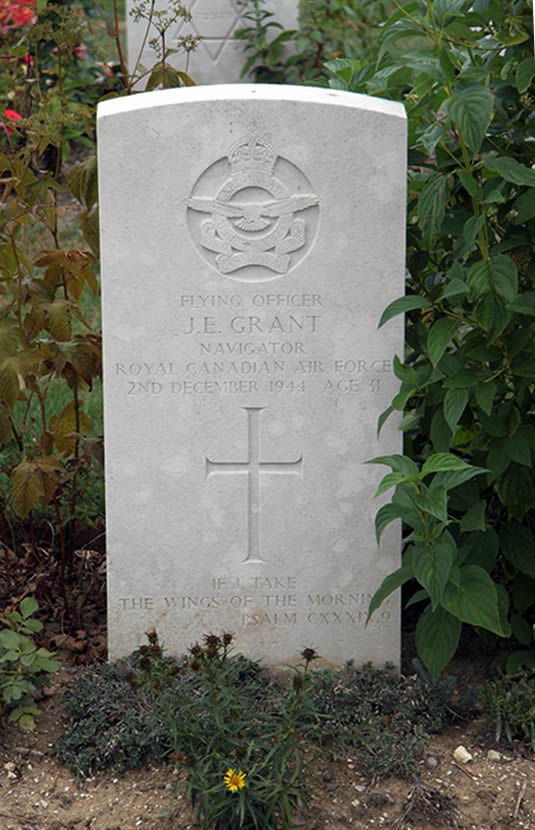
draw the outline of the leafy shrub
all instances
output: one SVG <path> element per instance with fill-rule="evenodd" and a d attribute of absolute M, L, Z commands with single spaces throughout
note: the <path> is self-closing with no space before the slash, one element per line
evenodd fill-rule
<path fill-rule="evenodd" d="M 40 711 L 34 702 L 34 694 L 49 683 L 49 674 L 59 670 L 59 663 L 52 659 L 54 655 L 44 648 L 38 648 L 32 637 L 42 629 L 42 624 L 31 616 L 38 610 L 38 603 L 31 597 L 27 597 L 20 602 L 20 611 L 13 609 L 7 609 L 3 616 L 6 626 L 0 630 L 0 722 L 5 720 L 16 723 L 23 729 L 28 730 L 35 726 L 34 716 Z"/>
<path fill-rule="evenodd" d="M 522 671 L 514 674 L 502 676 L 496 680 L 489 682 L 483 690 L 481 699 L 482 709 L 495 724 L 496 728 L 496 741 L 500 740 L 503 734 L 510 743 L 516 738 L 530 745 L 531 749 L 535 752 L 535 672 Z"/>
<path fill-rule="evenodd" d="M 250 73 L 257 83 L 324 83 L 327 75 L 323 62 L 339 55 L 362 59 L 370 59 L 375 56 L 380 25 L 392 11 L 391 0 L 352 0 L 348 3 L 344 0 L 305 0 L 299 4 L 299 29 L 287 30 L 277 21 L 266 0 L 245 0 L 241 17 L 244 24 L 234 35 L 244 41 L 244 52 L 249 53 L 242 72 L 242 78 Z"/>
<path fill-rule="evenodd" d="M 376 65 L 343 59 L 330 62 L 331 86 L 403 101 L 407 110 L 409 130 L 409 160 L 407 254 L 407 295 L 385 309 L 380 325 L 398 313 L 407 313 L 405 356 L 396 359 L 394 371 L 401 382 L 400 392 L 379 420 L 379 428 L 392 411 L 404 411 L 405 455 L 382 460 L 393 469 L 382 484 L 394 486 L 393 502 L 378 511 L 378 530 L 398 517 L 404 521 L 406 545 L 402 568 L 387 578 L 374 599 L 374 607 L 402 583 L 416 584 L 410 603 L 424 603 L 415 633 L 418 652 L 433 675 L 441 671 L 455 653 L 463 623 L 474 626 L 486 644 L 497 645 L 499 638 L 510 639 L 508 670 L 535 664 L 532 631 L 535 616 L 535 423 L 532 415 L 535 386 L 535 196 L 534 145 L 535 101 L 532 13 L 525 2 L 489 0 L 422 0 L 397 3 L 397 11 L 385 24 Z"/>

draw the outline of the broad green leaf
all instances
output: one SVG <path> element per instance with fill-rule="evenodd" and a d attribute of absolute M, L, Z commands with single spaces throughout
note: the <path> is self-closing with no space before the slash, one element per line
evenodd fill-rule
<path fill-rule="evenodd" d="M 382 507 L 376 513 L 375 523 L 377 543 L 379 544 L 382 534 L 388 525 L 397 519 L 405 517 L 405 507 L 393 503 L 382 505 Z"/>
<path fill-rule="evenodd" d="M 396 25 L 390 26 L 386 29 L 382 39 L 381 45 L 377 59 L 377 64 L 379 65 L 385 52 L 392 52 L 394 46 L 402 39 L 421 37 L 424 32 L 421 27 L 405 20 L 400 20 Z"/>
<path fill-rule="evenodd" d="M 486 170 L 496 173 L 507 181 L 517 185 L 535 186 L 535 172 L 527 165 L 522 164 L 512 157 L 504 156 L 485 159 L 485 166 Z"/>
<path fill-rule="evenodd" d="M 414 497 L 415 504 L 422 510 L 428 513 L 443 523 L 448 523 L 447 506 L 447 490 L 443 487 L 438 486 Z"/>
<path fill-rule="evenodd" d="M 528 292 L 524 292 L 518 295 L 514 301 L 508 305 L 508 310 L 530 316 L 535 316 L 535 291 L 530 291 Z"/>
<path fill-rule="evenodd" d="M 483 192 L 479 184 L 472 174 L 470 174 L 459 170 L 458 175 L 464 187 L 471 197 L 480 202 L 483 197 Z"/>
<path fill-rule="evenodd" d="M 450 453 L 437 453 L 427 458 L 422 468 L 422 476 L 435 472 L 460 471 L 471 469 L 470 465 L 462 459 L 455 455 Z"/>
<path fill-rule="evenodd" d="M 460 528 L 462 532 L 479 531 L 484 531 L 486 527 L 485 515 L 486 511 L 486 503 L 483 499 L 473 503 L 461 519 Z"/>
<path fill-rule="evenodd" d="M 489 382 L 482 382 L 477 384 L 475 391 L 475 397 L 478 405 L 488 416 L 491 413 L 493 404 L 494 396 L 496 392 L 496 385 L 493 380 Z"/>
<path fill-rule="evenodd" d="M 470 466 L 462 470 L 441 472 L 436 473 L 430 485 L 431 490 L 439 486 L 445 487 L 448 491 L 465 483 L 478 475 L 488 472 L 485 468 Z"/>
<path fill-rule="evenodd" d="M 369 605 L 366 623 L 369 621 L 372 615 L 387 597 L 408 581 L 413 578 L 413 573 L 411 568 L 405 566 L 386 576 L 381 585 L 374 594 Z"/>
<path fill-rule="evenodd" d="M 477 321 L 487 333 L 490 339 L 494 339 L 500 335 L 510 322 L 511 318 L 511 312 L 507 308 L 504 299 L 497 293 L 493 291 L 481 299 L 476 306 L 474 315 Z"/>
<path fill-rule="evenodd" d="M 517 89 L 521 94 L 527 91 L 535 74 L 535 59 L 533 56 L 529 56 L 520 61 L 517 67 L 515 80 Z"/>
<path fill-rule="evenodd" d="M 494 100 L 490 90 L 483 86 L 470 86 L 455 91 L 454 95 L 444 101 L 443 108 L 463 135 L 468 146 L 474 154 L 478 153 L 492 116 Z"/>
<path fill-rule="evenodd" d="M 442 222 L 444 218 L 446 207 L 451 189 L 450 181 L 447 176 L 438 173 L 432 175 L 426 180 L 418 201 L 418 222 L 421 229 L 425 246 L 431 247 L 440 235 Z"/>
<path fill-rule="evenodd" d="M 442 298 L 445 299 L 451 297 L 460 296 L 464 295 L 467 291 L 467 284 L 463 281 L 454 277 L 446 286 L 442 294 Z"/>
<path fill-rule="evenodd" d="M 517 570 L 535 580 L 535 540 L 528 528 L 518 522 L 508 522 L 499 530 L 499 539 L 502 552 L 505 557 Z"/>
<path fill-rule="evenodd" d="M 515 224 L 523 224 L 531 219 L 535 216 L 535 189 L 530 189 L 517 198 L 514 204 L 514 208 L 518 213 L 514 220 Z"/>
<path fill-rule="evenodd" d="M 508 437 L 505 442 L 505 449 L 511 461 L 515 461 L 519 464 L 530 467 L 532 466 L 531 449 L 531 444 L 530 427 L 526 425 L 520 427 L 513 436 Z"/>
<path fill-rule="evenodd" d="M 469 397 L 469 393 L 467 389 L 459 388 L 455 388 L 446 390 L 443 405 L 445 420 L 453 431 L 460 419 L 468 403 Z"/>
<path fill-rule="evenodd" d="M 471 253 L 474 248 L 477 237 L 479 233 L 486 223 L 486 216 L 473 216 L 466 221 L 463 228 L 463 238 L 456 250 L 456 256 L 460 257 L 464 257 Z"/>
<path fill-rule="evenodd" d="M 20 604 L 20 609 L 21 613 L 24 618 L 28 618 L 38 610 L 38 604 L 34 597 L 25 597 Z"/>
<path fill-rule="evenodd" d="M 430 436 L 434 450 L 438 452 L 446 452 L 449 450 L 452 433 L 445 420 L 442 408 L 436 410 L 433 416 L 430 428 Z"/>
<path fill-rule="evenodd" d="M 518 292 L 518 272 L 516 266 L 511 257 L 500 254 L 491 258 L 492 275 L 493 285 L 496 291 L 509 302 L 513 302 Z"/>
<path fill-rule="evenodd" d="M 435 0 L 433 7 L 434 14 L 439 23 L 444 22 L 446 18 L 459 15 L 463 10 L 463 8 L 467 5 L 466 0 Z"/>
<path fill-rule="evenodd" d="M 460 327 L 462 322 L 454 318 L 444 317 L 435 322 L 430 329 L 427 341 L 427 351 L 432 364 L 436 366 L 442 357 L 447 347 Z"/>
<path fill-rule="evenodd" d="M 475 386 L 478 380 L 478 373 L 471 369 L 462 368 L 458 371 L 446 378 L 446 379 L 443 383 L 443 387 L 447 389 L 470 389 Z"/>
<path fill-rule="evenodd" d="M 17 651 L 19 647 L 20 635 L 14 631 L 10 629 L 4 629 L 0 631 L 0 647 L 9 650 Z"/>
<path fill-rule="evenodd" d="M 375 494 L 375 498 L 381 495 L 389 489 L 398 485 L 398 484 L 407 482 L 409 479 L 404 473 L 396 472 L 392 472 L 385 476 L 380 483 Z M 413 480 L 417 480 L 417 475 L 413 476 Z"/>
<path fill-rule="evenodd" d="M 453 657 L 458 647 L 462 625 L 460 620 L 440 606 L 433 612 L 429 604 L 418 621 L 415 634 L 417 651 L 423 662 L 433 678 L 443 670 Z"/>
<path fill-rule="evenodd" d="M 498 494 L 502 502 L 507 508 L 511 517 L 519 519 L 523 519 L 527 511 L 532 508 L 535 501 L 535 475 L 532 469 L 515 464 L 511 464 L 508 468 L 497 481 L 495 486 Z"/>
<path fill-rule="evenodd" d="M 535 604 L 535 581 L 520 572 L 514 579 L 512 585 L 512 597 L 514 606 L 519 613 L 523 614 Z"/>
<path fill-rule="evenodd" d="M 499 613 L 497 592 L 494 584 L 488 573 L 474 564 L 460 567 L 460 585 L 456 586 L 450 581 L 446 587 L 442 600 L 443 607 L 461 621 L 486 629 L 500 636 L 504 635 Z"/>
<path fill-rule="evenodd" d="M 408 295 L 399 298 L 388 305 L 381 317 L 378 326 L 380 328 L 387 322 L 394 317 L 412 310 L 419 309 L 427 309 L 432 308 L 432 303 L 425 297 L 417 295 Z"/>
<path fill-rule="evenodd" d="M 531 645 L 533 642 L 533 637 L 532 626 L 523 618 L 517 614 L 513 613 L 511 616 L 511 622 L 512 632 L 515 637 L 522 645 L 527 646 Z"/>
<path fill-rule="evenodd" d="M 484 260 L 479 260 L 470 267 L 467 277 L 467 282 L 471 298 L 474 300 L 489 293 L 492 287 L 492 273 L 490 263 Z"/>
<path fill-rule="evenodd" d="M 508 674 L 514 674 L 524 667 L 530 670 L 535 669 L 535 649 L 526 649 L 524 650 L 518 650 L 511 653 L 506 660 L 506 670 Z"/>
<path fill-rule="evenodd" d="M 444 136 L 446 131 L 444 125 L 439 122 L 435 122 L 428 127 L 418 138 L 418 144 L 422 145 L 428 154 L 430 155 L 434 153 L 437 146 Z"/>
<path fill-rule="evenodd" d="M 472 532 L 466 535 L 465 540 L 462 546 L 459 550 L 459 564 L 472 565 L 476 565 L 482 568 L 488 573 L 492 571 L 495 565 L 499 549 L 499 541 L 498 536 L 493 528 L 488 528 L 484 531 Z"/>
<path fill-rule="evenodd" d="M 392 406 L 395 410 L 402 411 L 405 407 L 409 399 L 414 395 L 417 390 L 411 385 L 405 384 L 407 383 L 402 383 L 400 390 L 396 396 L 392 400 Z"/>
<path fill-rule="evenodd" d="M 415 547 L 414 576 L 427 592 L 431 600 L 432 610 L 435 610 L 441 599 L 454 561 L 456 546 L 450 534 L 442 536 L 433 546 L 422 545 Z"/>
<path fill-rule="evenodd" d="M 393 455 L 376 457 L 366 462 L 369 464 L 382 464 L 391 467 L 392 471 L 402 473 L 409 476 L 418 475 L 419 469 L 416 463 L 407 456 L 396 454 Z"/>
<path fill-rule="evenodd" d="M 415 387 L 419 387 L 418 376 L 415 369 L 402 363 L 395 354 L 393 364 L 393 370 L 395 375 L 400 381 L 408 383 Z"/>
<path fill-rule="evenodd" d="M 379 437 L 381 430 L 383 426 L 386 421 L 394 411 L 394 407 L 390 406 L 380 414 L 378 418 L 377 425 L 377 437 Z"/>

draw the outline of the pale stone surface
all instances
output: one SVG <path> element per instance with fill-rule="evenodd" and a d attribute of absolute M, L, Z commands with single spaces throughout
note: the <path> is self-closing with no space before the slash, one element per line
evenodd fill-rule
<path fill-rule="evenodd" d="M 170 57 L 170 61 L 177 69 L 188 72 L 196 84 L 240 83 L 242 69 L 250 53 L 244 53 L 244 42 L 233 37 L 236 29 L 248 27 L 251 23 L 240 18 L 243 8 L 239 0 L 189 0 L 183 4 L 193 16 L 189 23 L 180 21 L 169 31 L 168 46 L 177 49 L 177 38 L 190 34 L 195 37 L 202 36 L 202 40 L 187 60 L 183 51 Z M 127 0 L 127 42 L 129 71 L 133 71 L 145 38 L 146 21 L 133 21 L 130 13 L 137 0 Z M 274 0 L 269 7 L 277 21 L 287 30 L 297 29 L 298 0 Z M 156 32 L 152 29 L 143 49 L 141 63 L 149 70 L 158 59 L 156 52 L 151 48 L 148 42 Z M 167 0 L 156 0 L 155 10 L 167 9 Z M 274 38 L 279 30 L 272 29 Z"/>
<path fill-rule="evenodd" d="M 99 107 L 99 158 L 103 300 L 110 656 L 124 655 L 145 641 L 144 632 L 154 625 L 169 651 L 180 653 L 206 632 L 233 631 L 238 650 L 272 665 L 288 663 L 305 646 L 314 646 L 328 662 L 399 660 L 399 600 L 393 596 L 364 627 L 369 599 L 386 574 L 400 565 L 399 527 L 391 526 L 378 550 L 374 535 L 375 489 L 386 468 L 363 463 L 374 456 L 400 451 L 402 437 L 391 418 L 377 440 L 376 421 L 397 390 L 391 359 L 403 349 L 401 317 L 379 330 L 376 325 L 386 304 L 404 293 L 405 115 L 401 105 L 344 92 L 306 88 L 236 85 L 155 92 L 106 102 Z"/>

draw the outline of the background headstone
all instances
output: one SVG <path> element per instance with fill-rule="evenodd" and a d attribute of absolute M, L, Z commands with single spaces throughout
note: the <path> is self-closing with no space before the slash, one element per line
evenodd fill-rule
<path fill-rule="evenodd" d="M 170 61 L 177 69 L 188 72 L 196 84 L 240 83 L 241 70 L 250 54 L 244 52 L 245 42 L 236 39 L 233 35 L 236 30 L 251 25 L 250 21 L 244 21 L 240 18 L 243 8 L 238 0 L 192 0 L 184 4 L 193 16 L 190 23 L 179 21 L 169 33 L 168 46 L 176 49 L 177 38 L 190 34 L 195 37 L 202 36 L 202 40 L 191 54 L 187 71 L 184 51 L 170 57 Z M 145 36 L 146 20 L 134 21 L 130 14 L 136 0 L 127 0 L 127 44 L 129 71 L 133 71 Z M 298 0 L 274 0 L 270 7 L 277 21 L 287 30 L 297 29 Z M 159 60 L 148 42 L 155 32 L 153 28 L 143 50 L 141 62 L 148 70 Z M 157 0 L 155 10 L 167 8 L 167 0 Z"/>
<path fill-rule="evenodd" d="M 126 654 L 145 641 L 144 632 L 155 626 L 168 650 L 180 654 L 205 632 L 233 631 L 240 651 L 271 664 L 290 662 L 304 646 L 313 645 L 329 662 L 399 660 L 399 600 L 392 597 L 364 627 L 370 597 L 388 573 L 400 566 L 399 528 L 389 527 L 378 550 L 374 535 L 375 489 L 386 468 L 363 464 L 370 457 L 401 451 L 401 435 L 391 417 L 377 440 L 377 419 L 398 389 L 391 367 L 394 353 L 403 354 L 402 318 L 376 329 L 383 307 L 403 293 L 406 148 L 404 109 L 398 104 L 344 92 L 301 87 L 235 85 L 172 90 L 107 101 L 99 106 L 99 159 L 103 308 L 110 657 Z"/>

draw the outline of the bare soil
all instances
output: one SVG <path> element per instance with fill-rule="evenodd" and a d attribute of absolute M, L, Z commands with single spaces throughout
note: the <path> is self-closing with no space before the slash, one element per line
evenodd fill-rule
<path fill-rule="evenodd" d="M 429 830 L 438 826 L 461 827 L 471 830 L 535 829 L 535 757 L 515 744 L 499 746 L 500 759 L 490 760 L 487 752 L 495 748 L 487 725 L 474 721 L 451 729 L 446 734 L 432 738 L 421 761 L 421 776 L 415 781 L 384 779 L 376 782 L 362 777 L 355 759 L 345 758 L 334 762 L 315 748 L 311 750 L 308 764 L 311 793 L 309 807 L 296 818 L 303 830 L 333 830 L 387 827 L 403 830 Z M 180 789 L 180 775 L 172 767 L 160 766 L 131 771 L 122 777 L 104 772 L 90 779 L 79 780 L 49 755 L 50 746 L 62 732 L 61 702 L 63 693 L 74 681 L 81 668 L 63 668 L 41 703 L 42 712 L 35 731 L 27 734 L 11 726 L 0 733 L 0 830 L 147 830 L 192 830 L 196 827 L 195 816 Z M 467 764 L 455 762 L 454 750 L 462 744 L 473 757 Z"/>

